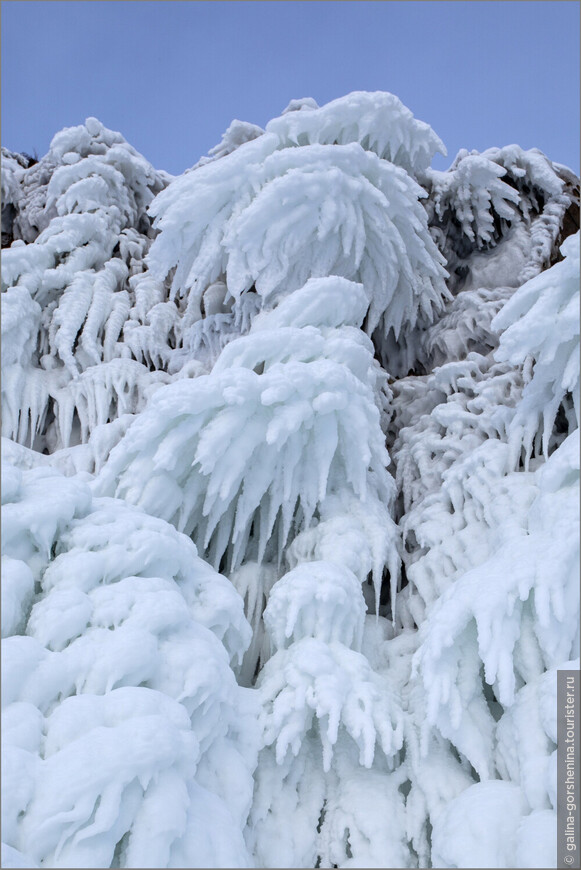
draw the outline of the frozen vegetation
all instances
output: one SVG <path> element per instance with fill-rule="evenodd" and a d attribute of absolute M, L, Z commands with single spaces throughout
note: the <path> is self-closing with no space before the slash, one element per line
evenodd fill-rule
<path fill-rule="evenodd" d="M 94 118 L 57 134 L 39 162 L 2 149 L 2 742 L 4 867 L 524 868 L 554 866 L 556 823 L 556 672 L 579 664 L 579 181 L 568 168 L 516 145 L 458 154 L 446 172 L 430 168 L 441 139 L 389 93 L 354 93 L 319 108 L 313 99 L 295 100 L 264 129 L 235 120 L 214 149 L 178 178 L 156 170 L 118 134 Z"/>

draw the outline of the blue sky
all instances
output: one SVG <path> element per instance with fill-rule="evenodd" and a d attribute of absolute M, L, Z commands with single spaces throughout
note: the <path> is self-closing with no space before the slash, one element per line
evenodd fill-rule
<path fill-rule="evenodd" d="M 2 10 L 2 144 L 12 149 L 45 154 L 53 135 L 63 127 L 79 124 L 90 114 L 121 133 L 157 167 L 177 175 L 218 142 L 233 117 L 262 125 L 281 112 L 291 99 L 311 95 L 321 104 L 354 90 L 386 90 L 395 93 L 419 118 L 430 123 L 448 147 L 448 159 L 435 156 L 434 167 L 446 168 L 460 147 L 483 149 L 515 142 L 525 148 L 539 147 L 553 160 L 579 169 L 579 3 L 574 0 L 486 0 L 453 2 L 398 0 L 292 0 L 288 2 L 153 0 L 66 0 L 3 0 Z"/>

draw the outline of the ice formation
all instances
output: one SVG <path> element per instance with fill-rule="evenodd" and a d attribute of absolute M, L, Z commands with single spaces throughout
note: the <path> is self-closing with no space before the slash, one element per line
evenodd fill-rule
<path fill-rule="evenodd" d="M 3 867 L 539 867 L 555 860 L 556 671 L 579 666 L 579 181 L 568 168 L 517 146 L 459 153 L 445 173 L 429 167 L 441 139 L 390 93 L 354 93 L 321 107 L 311 97 L 295 100 L 264 128 L 234 120 L 218 145 L 179 178 L 156 170 L 122 138 L 93 118 L 57 134 L 42 160 L 2 150 L 2 788 Z"/>

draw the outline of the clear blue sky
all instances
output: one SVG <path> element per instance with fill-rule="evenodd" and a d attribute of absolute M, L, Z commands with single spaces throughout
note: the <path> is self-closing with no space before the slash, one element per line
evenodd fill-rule
<path fill-rule="evenodd" d="M 121 133 L 157 167 L 178 175 L 217 142 L 233 117 L 263 125 L 293 98 L 312 96 L 321 104 L 354 90 L 386 90 L 395 93 L 419 118 L 430 123 L 448 147 L 448 159 L 436 157 L 434 167 L 446 168 L 460 147 L 482 149 L 516 142 L 525 148 L 540 147 L 550 158 L 579 170 L 579 3 L 574 0 L 486 0 L 477 2 L 330 0 L 292 0 L 288 2 L 217 2 L 126 0 L 3 0 L 2 5 L 2 143 L 11 149 L 46 154 L 52 136 L 63 127 L 79 124 L 90 114 Z"/>

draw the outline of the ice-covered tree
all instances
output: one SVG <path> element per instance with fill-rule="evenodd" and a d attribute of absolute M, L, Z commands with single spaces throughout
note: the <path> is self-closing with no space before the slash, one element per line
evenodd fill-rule
<path fill-rule="evenodd" d="M 567 168 L 516 146 L 459 154 L 445 173 L 429 167 L 440 138 L 389 93 L 355 93 L 321 107 L 311 98 L 295 100 L 264 128 L 235 120 L 208 155 L 176 179 L 155 169 L 122 138 L 93 119 L 57 134 L 42 160 L 2 152 L 3 651 L 3 866 L 309 867 L 538 866 L 551 864 L 555 825 L 556 670 L 578 664 L 579 314 L 578 179 Z"/>

